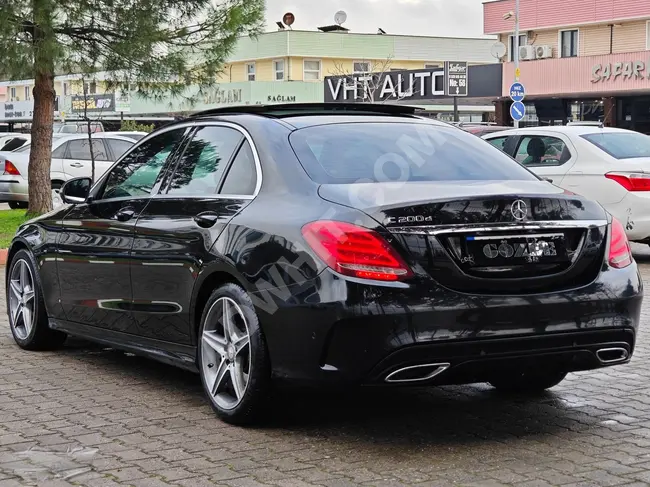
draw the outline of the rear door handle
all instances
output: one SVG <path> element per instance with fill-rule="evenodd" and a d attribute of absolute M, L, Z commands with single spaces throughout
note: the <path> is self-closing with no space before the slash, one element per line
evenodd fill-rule
<path fill-rule="evenodd" d="M 219 215 L 213 212 L 204 212 L 197 215 L 193 218 L 197 225 L 203 228 L 209 228 L 215 225 L 219 219 Z"/>
<path fill-rule="evenodd" d="M 79 163 L 71 163 L 70 166 L 72 167 L 76 167 L 78 168 L 83 167 L 83 164 Z"/>
<path fill-rule="evenodd" d="M 126 207 L 128 208 L 123 208 L 118 211 L 115 215 L 115 219 L 121 222 L 125 222 L 128 221 L 134 217 L 135 213 L 135 211 L 131 208 Z"/>

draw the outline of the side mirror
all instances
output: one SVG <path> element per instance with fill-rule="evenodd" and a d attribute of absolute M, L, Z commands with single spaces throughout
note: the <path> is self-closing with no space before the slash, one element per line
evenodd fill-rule
<path fill-rule="evenodd" d="M 553 179 L 549 178 L 543 178 L 544 180 L 550 183 L 553 183 Z"/>
<path fill-rule="evenodd" d="M 71 204 L 78 204 L 86 202 L 91 188 L 91 179 L 86 177 L 79 177 L 67 181 L 62 187 L 60 193 L 64 203 Z"/>

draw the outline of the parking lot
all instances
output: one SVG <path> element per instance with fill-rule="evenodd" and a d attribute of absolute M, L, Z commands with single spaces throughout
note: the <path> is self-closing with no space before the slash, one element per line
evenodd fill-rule
<path fill-rule="evenodd" d="M 126 354 L 83 343 L 73 343 L 54 353 L 30 353 L 19 350 L 10 337 L 3 292 L 0 344 L 0 487 L 21 485 L 154 486 L 259 486 L 304 487 L 308 486 L 495 485 L 539 486 L 552 485 L 646 485 L 650 484 L 650 336 L 646 333 L 650 314 L 650 300 L 646 302 L 636 354 L 631 364 L 602 371 L 575 374 L 550 393 L 534 399 L 498 396 L 486 385 L 419 390 L 366 391 L 355 394 L 283 396 L 272 405 L 271 423 L 260 429 L 239 429 L 217 421 L 202 394 L 198 376 Z M 635 254 L 647 283 L 650 279 L 650 248 L 635 246 Z"/>

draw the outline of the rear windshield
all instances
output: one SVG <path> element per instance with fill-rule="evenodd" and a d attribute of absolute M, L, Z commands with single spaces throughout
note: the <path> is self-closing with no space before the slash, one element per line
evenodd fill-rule
<path fill-rule="evenodd" d="M 291 134 L 290 143 L 311 179 L 321 184 L 339 183 L 407 181 L 414 182 L 472 180 L 534 180 L 539 179 L 511 158 L 487 142 L 460 129 L 420 123 L 372 123 L 348 123 L 316 126 L 300 129 Z"/>
<path fill-rule="evenodd" d="M 635 158 L 650 157 L 650 137 L 641 133 L 633 132 L 597 132 L 599 133 L 585 134 L 580 136 L 582 137 L 613 157 L 617 159 L 630 159 Z"/>

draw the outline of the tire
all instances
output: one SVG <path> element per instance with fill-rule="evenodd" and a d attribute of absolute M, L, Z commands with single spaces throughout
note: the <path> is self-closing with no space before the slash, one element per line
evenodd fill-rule
<path fill-rule="evenodd" d="M 12 334 L 17 344 L 22 348 L 28 350 L 49 350 L 59 348 L 65 341 L 66 335 L 49 327 L 47 314 L 42 293 L 40 277 L 37 271 L 34 259 L 31 253 L 23 249 L 17 252 L 12 259 L 6 285 L 6 298 L 8 317 Z"/>
<path fill-rule="evenodd" d="M 9 201 L 8 204 L 10 208 L 14 210 L 19 209 L 27 209 L 29 205 L 25 202 L 15 201 Z"/>
<path fill-rule="evenodd" d="M 218 417 L 229 424 L 246 425 L 257 422 L 268 405 L 271 388 L 271 368 L 265 340 L 251 298 L 242 288 L 234 284 L 227 284 L 214 291 L 208 300 L 202 314 L 199 330 L 197 353 L 198 366 L 204 391 Z M 224 306 L 229 312 L 231 326 L 223 326 Z M 246 333 L 249 340 L 246 344 Z"/>
<path fill-rule="evenodd" d="M 567 373 L 563 371 L 545 370 L 547 371 L 524 371 L 507 374 L 503 374 L 490 380 L 490 384 L 499 391 L 509 393 L 540 393 L 557 385 L 565 379 Z"/>
<path fill-rule="evenodd" d="M 54 190 L 60 190 L 63 185 L 64 184 L 60 181 L 52 181 L 51 184 L 51 189 Z"/>

